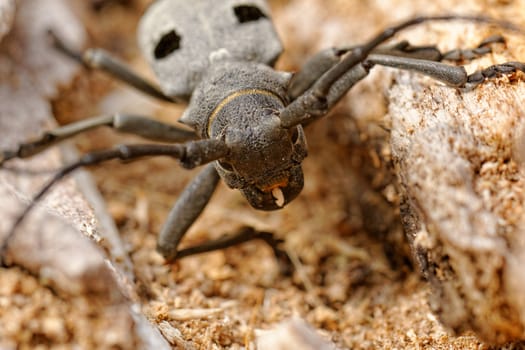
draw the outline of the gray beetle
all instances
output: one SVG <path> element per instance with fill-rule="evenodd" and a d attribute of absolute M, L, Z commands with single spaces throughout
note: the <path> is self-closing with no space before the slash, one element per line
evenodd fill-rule
<path fill-rule="evenodd" d="M 525 69 L 525 64 L 518 62 L 498 64 L 469 75 L 463 67 L 445 64 L 440 61 L 476 57 L 490 52 L 490 44 L 502 41 L 501 37 L 491 37 L 472 50 L 456 50 L 443 53 L 433 46 L 413 46 L 404 41 L 393 45 L 382 45 L 399 31 L 426 21 L 464 20 L 489 23 L 516 30 L 511 24 L 479 16 L 461 16 L 451 15 L 414 18 L 380 32 L 369 41 L 353 47 L 327 49 L 311 57 L 297 74 L 276 71 L 272 67 L 283 49 L 273 27 L 266 3 L 262 0 L 159 0 L 153 3 L 141 19 L 138 34 L 140 47 L 159 79 L 160 88 L 142 78 L 101 49 L 89 49 L 80 53 L 71 49 L 51 33 L 54 45 L 61 51 L 88 67 L 104 70 L 118 79 L 154 97 L 175 103 L 186 102 L 188 106 L 180 121 L 190 127 L 191 131 L 142 116 L 122 114 L 99 116 L 48 131 L 35 141 L 20 144 L 15 149 L 0 151 L 0 165 L 12 158 L 25 158 L 37 153 L 62 140 L 96 127 L 106 126 L 165 144 L 119 145 L 112 149 L 93 152 L 85 155 L 76 162 L 64 168 L 41 190 L 19 218 L 1 248 L 3 253 L 18 225 L 36 202 L 59 180 L 78 167 L 115 159 L 129 160 L 145 156 L 167 155 L 178 159 L 185 168 L 206 165 L 181 194 L 169 215 L 159 237 L 158 249 L 168 261 L 241 243 L 253 239 L 261 239 L 270 244 L 278 258 L 287 256 L 278 246 L 280 242 L 267 232 L 259 232 L 249 227 L 242 228 L 238 233 L 192 247 L 178 250 L 179 242 L 207 204 L 221 178 L 230 188 L 239 189 L 254 209 L 273 210 L 282 208 L 301 192 L 304 183 L 301 163 L 307 154 L 304 126 L 327 113 L 357 82 L 366 77 L 375 64 L 417 71 L 457 88 L 473 88 L 488 78 Z"/>

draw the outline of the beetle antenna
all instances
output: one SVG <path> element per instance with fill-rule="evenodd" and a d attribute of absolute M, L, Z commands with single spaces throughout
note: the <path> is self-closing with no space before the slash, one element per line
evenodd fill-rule
<path fill-rule="evenodd" d="M 179 159 L 183 167 L 190 168 L 205 164 L 223 157 L 227 155 L 228 149 L 225 143 L 219 140 L 213 139 L 207 139 L 181 144 L 151 144 L 119 145 L 111 149 L 99 151 L 86 154 L 77 161 L 60 169 L 40 190 L 33 198 L 31 202 L 15 221 L 8 234 L 0 246 L 0 262 L 4 256 L 10 241 L 13 237 L 17 229 L 30 212 L 35 206 L 49 191 L 58 182 L 75 170 L 81 167 L 98 164 L 106 161 L 115 159 L 126 160 L 132 160 L 147 156 L 168 156 Z"/>

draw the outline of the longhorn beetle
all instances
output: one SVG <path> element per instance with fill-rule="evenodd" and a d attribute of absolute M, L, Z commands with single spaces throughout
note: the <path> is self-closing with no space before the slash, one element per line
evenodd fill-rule
<path fill-rule="evenodd" d="M 104 126 L 165 143 L 124 145 L 86 154 L 76 162 L 60 170 L 37 195 L 18 219 L 1 248 L 3 256 L 15 229 L 38 200 L 58 181 L 77 168 L 113 159 L 130 160 L 146 156 L 169 156 L 178 159 L 184 168 L 205 166 L 180 195 L 160 233 L 157 248 L 168 262 L 190 255 L 227 247 L 253 239 L 262 239 L 269 243 L 279 259 L 286 255 L 278 247 L 280 242 L 269 233 L 243 227 L 238 233 L 179 251 L 179 242 L 207 204 L 221 178 L 231 188 L 240 190 L 252 207 L 262 210 L 282 209 L 299 194 L 303 186 L 303 175 L 301 163 L 308 153 L 303 126 L 325 115 L 357 82 L 366 77 L 374 64 L 416 71 L 434 78 L 454 88 L 473 88 L 487 78 L 525 70 L 525 64 L 518 62 L 498 64 L 469 75 L 462 66 L 448 65 L 440 61 L 476 57 L 490 51 L 489 44 L 501 41 L 502 37 L 491 37 L 472 50 L 456 50 L 443 53 L 433 46 L 413 46 L 404 41 L 387 47 L 385 42 L 404 29 L 428 21 L 463 20 L 496 24 L 507 29 L 520 30 L 508 23 L 479 16 L 450 15 L 414 18 L 384 30 L 362 45 L 324 50 L 310 58 L 297 74 L 276 71 L 271 67 L 283 50 L 274 29 L 264 0 L 158 0 L 151 5 L 140 21 L 138 36 L 140 47 L 160 81 L 160 88 L 146 81 L 101 49 L 91 49 L 80 53 L 71 49 L 51 33 L 56 48 L 90 68 L 100 69 L 153 97 L 176 103 L 189 102 L 188 106 L 180 121 L 190 127 L 192 131 L 136 115 L 120 114 L 101 116 L 70 124 L 45 133 L 39 138 L 0 153 L 0 165 L 11 159 L 29 157 L 65 139 L 92 128 Z"/>

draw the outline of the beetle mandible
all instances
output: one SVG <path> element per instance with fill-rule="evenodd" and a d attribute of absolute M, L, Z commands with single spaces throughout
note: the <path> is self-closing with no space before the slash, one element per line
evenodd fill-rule
<path fill-rule="evenodd" d="M 325 115 L 357 82 L 366 77 L 375 64 L 420 72 L 456 88 L 473 88 L 488 78 L 525 70 L 525 64 L 516 61 L 499 64 L 468 75 L 463 67 L 446 64 L 440 61 L 476 57 L 490 52 L 490 44 L 503 41 L 499 36 L 489 38 L 473 49 L 441 53 L 435 46 L 413 46 L 404 41 L 391 45 L 382 45 L 401 30 L 428 21 L 464 20 L 496 24 L 509 29 L 519 30 L 509 23 L 478 16 L 450 15 L 414 18 L 384 30 L 362 45 L 324 50 L 310 58 L 298 73 L 277 72 L 272 67 L 282 50 L 264 0 L 227 0 L 221 1 L 199 0 L 156 0 L 141 19 L 138 34 L 140 47 L 159 79 L 160 88 L 142 78 L 101 49 L 89 49 L 81 53 L 71 49 L 51 32 L 50 36 L 56 48 L 90 68 L 100 69 L 153 97 L 176 103 L 187 102 L 188 106 L 180 121 L 193 129 L 189 130 L 138 115 L 118 114 L 98 117 L 70 124 L 45 133 L 34 141 L 21 144 L 11 150 L 0 151 L 0 165 L 13 158 L 29 157 L 67 138 L 96 127 L 106 126 L 165 144 L 119 145 L 112 149 L 88 153 L 72 164 L 60 170 L 38 194 L 17 221 L 1 248 L 3 254 L 16 228 L 36 202 L 61 178 L 81 166 L 97 164 L 112 159 L 129 160 L 145 156 L 170 156 L 178 159 L 186 169 L 204 165 L 203 169 L 180 195 L 160 233 L 157 248 L 168 262 L 190 255 L 223 248 L 254 239 L 261 239 L 269 243 L 278 258 L 287 258 L 272 234 L 245 227 L 236 234 L 180 250 L 178 246 L 183 236 L 208 203 L 220 179 L 231 188 L 240 190 L 252 207 L 262 210 L 282 209 L 301 192 L 303 185 L 302 161 L 307 154 L 304 126 Z"/>

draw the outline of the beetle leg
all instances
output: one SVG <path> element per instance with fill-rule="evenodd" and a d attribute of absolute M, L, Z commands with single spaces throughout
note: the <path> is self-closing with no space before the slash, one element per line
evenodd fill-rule
<path fill-rule="evenodd" d="M 348 51 L 332 48 L 321 51 L 310 57 L 301 68 L 299 71 L 292 76 L 288 90 L 289 97 L 293 100 L 297 98 L 307 90 L 327 71 L 340 61 L 341 55 Z"/>
<path fill-rule="evenodd" d="M 286 251 L 280 248 L 280 246 L 283 242 L 282 240 L 275 238 L 273 233 L 262 231 L 258 231 L 251 227 L 242 227 L 238 232 L 230 235 L 226 235 L 217 239 L 208 241 L 198 245 L 182 249 L 176 252 L 176 259 L 180 259 L 189 256 L 226 248 L 247 242 L 253 240 L 261 240 L 267 243 L 272 250 L 279 264 L 281 271 L 284 275 L 289 275 L 293 270 L 293 266 L 290 258 Z"/>
<path fill-rule="evenodd" d="M 122 114 L 115 114 L 113 115 L 106 115 L 83 120 L 66 125 L 44 133 L 40 137 L 33 141 L 22 143 L 12 150 L 0 150 L 0 166 L 6 161 L 15 158 L 24 158 L 29 157 L 41 152 L 59 142 L 91 129 L 102 126 L 107 126 L 119 131 L 137 135 L 151 140 L 167 142 L 181 142 L 191 140 L 197 138 L 194 132 L 179 127 L 142 116 Z"/>
<path fill-rule="evenodd" d="M 408 20 L 397 25 L 384 30 L 362 45 L 354 47 L 351 51 L 319 77 L 311 87 L 295 99 L 286 107 L 280 111 L 281 125 L 285 128 L 290 128 L 299 124 L 306 124 L 323 115 L 357 82 L 365 77 L 373 64 L 372 62 L 366 62 L 368 56 L 382 44 L 391 38 L 397 33 L 407 28 L 429 21 L 465 20 L 475 22 L 496 24 L 504 28 L 520 31 L 520 29 L 505 21 L 499 21 L 484 17 L 474 16 L 461 16 L 451 15 L 449 16 L 419 17 Z M 445 70 L 446 75 L 451 73 Z"/>
<path fill-rule="evenodd" d="M 487 79 L 494 78 L 519 71 L 525 72 L 525 63 L 519 62 L 508 62 L 491 66 L 468 75 L 464 67 L 448 65 L 444 63 L 410 58 L 372 54 L 366 60 L 370 62 L 386 66 L 415 71 L 424 74 L 441 81 L 451 86 L 461 88 L 472 89 Z"/>
<path fill-rule="evenodd" d="M 469 75 L 463 87 L 467 90 L 473 89 L 474 88 L 485 81 L 487 79 L 499 77 L 499 76 L 512 74 L 518 71 L 525 72 L 525 63 L 521 62 L 505 62 L 507 63 L 497 64 L 475 72 Z"/>
<path fill-rule="evenodd" d="M 453 50 L 443 53 L 441 60 L 458 61 L 471 60 L 492 52 L 490 45 L 498 43 L 505 44 L 505 39 L 500 35 L 493 35 L 483 40 L 476 48 L 468 49 L 457 49 Z"/>
<path fill-rule="evenodd" d="M 323 50 L 310 57 L 301 68 L 301 70 L 293 75 L 288 88 L 288 93 L 291 99 L 294 100 L 310 88 L 321 76 L 338 63 L 343 55 L 355 49 L 360 48 L 357 46 L 350 46 L 352 47 L 332 48 Z M 435 46 L 412 46 L 406 41 L 402 41 L 393 45 L 379 47 L 373 50 L 372 53 L 383 54 L 387 55 L 417 58 L 438 61 L 442 59 L 443 55 Z"/>
<path fill-rule="evenodd" d="M 33 198 L 31 202 L 16 220 L 7 236 L 0 246 L 0 260 L 1 260 L 17 228 L 33 208 L 53 186 L 73 171 L 83 166 L 88 166 L 98 164 L 110 160 L 117 159 L 129 161 L 148 156 L 167 156 L 179 159 L 182 165 L 186 168 L 191 168 L 208 163 L 226 156 L 229 150 L 225 143 L 219 140 L 213 139 L 206 139 L 180 144 L 148 144 L 126 145 L 119 145 L 111 149 L 94 152 L 86 154 L 77 161 L 59 170 L 37 194 Z"/>
<path fill-rule="evenodd" d="M 365 65 L 361 63 L 357 63 L 338 78 L 330 87 L 326 94 L 318 95 L 314 92 L 315 87 L 317 83 L 311 88 L 298 97 L 291 103 L 280 111 L 280 120 L 282 128 L 290 128 L 299 124 L 306 125 L 315 120 L 324 116 L 331 107 L 336 103 L 358 82 L 367 76 L 372 65 Z M 337 65 L 326 72 L 323 77 L 334 69 Z"/>
<path fill-rule="evenodd" d="M 321 76 L 338 63 L 343 55 L 355 49 L 360 48 L 357 46 L 350 46 L 352 47 L 332 48 L 323 50 L 310 57 L 301 68 L 298 72 L 293 75 L 288 88 L 288 93 L 291 99 L 294 100 L 310 88 Z M 398 56 L 416 58 L 436 61 L 440 61 L 444 55 L 434 46 L 411 46 L 408 41 L 402 41 L 393 45 L 379 47 L 373 50 L 372 53 L 382 54 L 392 56 Z"/>
<path fill-rule="evenodd" d="M 179 250 L 178 247 L 181 240 L 189 228 L 201 213 L 209 201 L 217 185 L 220 177 L 212 164 L 208 164 L 197 176 L 183 191 L 172 209 L 159 235 L 157 246 L 157 251 L 163 255 L 167 262 L 171 262 L 189 256 L 222 249 L 233 246 L 238 245 L 251 240 L 262 240 L 270 246 L 280 264 L 283 273 L 288 273 L 292 270 L 290 260 L 286 252 L 278 247 L 283 242 L 275 238 L 272 233 L 266 232 L 260 232 L 250 227 L 244 227 L 234 234 L 228 235 L 193 246 Z"/>
<path fill-rule="evenodd" d="M 373 54 L 368 56 L 366 61 L 375 64 L 414 71 L 427 75 L 448 85 L 458 87 L 464 85 L 467 80 L 467 73 L 464 67 L 449 65 L 440 62 L 404 57 Z"/>
<path fill-rule="evenodd" d="M 491 45 L 499 43 L 504 45 L 505 39 L 500 35 L 493 35 L 483 40 L 479 45 L 474 48 L 462 49 L 456 49 L 444 52 L 441 52 L 435 45 L 419 46 L 413 46 L 406 40 L 400 42 L 393 45 L 383 46 L 373 50 L 372 54 L 378 54 L 392 56 L 400 56 L 404 57 L 434 61 L 454 61 L 458 62 L 475 59 L 492 52 Z"/>
<path fill-rule="evenodd" d="M 153 83 L 142 77 L 135 72 L 123 62 L 113 56 L 105 50 L 98 48 L 94 48 L 79 52 L 67 46 L 53 31 L 49 31 L 49 35 L 52 42 L 56 49 L 71 58 L 79 62 L 89 69 L 98 69 L 107 73 L 118 80 L 123 82 L 152 97 L 165 101 L 174 103 L 185 102 L 183 101 L 166 95 Z"/>
<path fill-rule="evenodd" d="M 213 164 L 209 164 L 201 171 L 183 191 L 169 214 L 167 219 L 159 235 L 157 246 L 157 250 L 165 257 L 167 261 L 172 261 L 178 258 L 178 253 L 177 248 L 181 239 L 200 214 L 209 201 L 217 185 L 220 178 Z"/>

